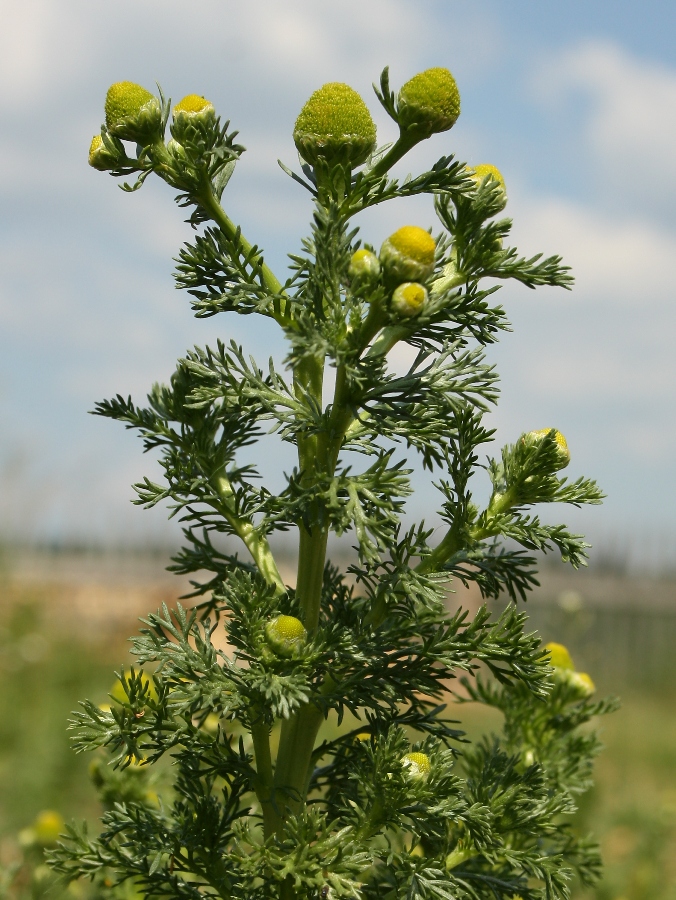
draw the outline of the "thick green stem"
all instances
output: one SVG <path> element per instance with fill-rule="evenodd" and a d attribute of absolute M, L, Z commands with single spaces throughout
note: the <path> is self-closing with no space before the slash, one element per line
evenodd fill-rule
<path fill-rule="evenodd" d="M 251 730 L 256 764 L 257 776 L 256 793 L 262 809 L 264 826 L 264 835 L 266 839 L 276 832 L 279 827 L 281 820 L 274 801 L 274 779 L 270 747 L 269 729 L 262 717 L 258 717 L 251 723 Z"/>
<path fill-rule="evenodd" d="M 384 175 L 414 146 L 422 139 L 420 136 L 415 136 L 409 133 L 400 133 L 399 138 L 386 154 L 380 159 L 372 169 L 368 172 L 369 176 L 380 176 Z"/>
<path fill-rule="evenodd" d="M 275 797 L 278 808 L 288 807 L 292 813 L 297 813 L 305 803 L 308 771 L 318 731 L 323 718 L 323 713 L 316 705 L 309 703 L 302 707 L 288 719 L 283 721 L 275 772 Z"/>
<path fill-rule="evenodd" d="M 319 618 L 324 567 L 328 538 L 328 528 L 315 526 L 311 534 L 301 525 L 300 530 L 298 575 L 296 593 L 300 601 L 303 612 L 303 622 L 310 635 L 316 630 Z"/>

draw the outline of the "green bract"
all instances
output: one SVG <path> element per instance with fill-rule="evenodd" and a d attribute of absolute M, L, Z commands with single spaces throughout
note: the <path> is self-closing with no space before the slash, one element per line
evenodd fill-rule
<path fill-rule="evenodd" d="M 591 699 L 593 684 L 559 644 L 543 648 L 519 606 L 536 584 L 536 554 L 556 552 L 575 567 L 585 564 L 587 546 L 579 536 L 537 514 L 540 504 L 597 504 L 603 496 L 593 480 L 558 476 L 570 454 L 556 429 L 528 432 L 484 459 L 496 435 L 483 418 L 499 397 L 490 347 L 511 324 L 495 293 L 504 281 L 569 288 L 573 280 L 558 256 L 521 255 L 510 244 L 511 221 L 497 219 L 496 179 L 476 179 L 464 163 L 445 155 L 427 171 L 396 180 L 390 170 L 417 141 L 451 125 L 458 110 L 455 85 L 447 70 L 432 69 L 406 83 L 397 101 L 383 72 L 378 99 L 402 127 L 399 139 L 357 174 L 351 170 L 374 151 L 375 127 L 361 99 L 347 85 L 329 84 L 313 95 L 298 118 L 294 137 L 307 165 L 288 173 L 313 201 L 310 233 L 292 253 L 290 271 L 280 278 L 228 213 L 227 187 L 244 150 L 205 99 L 191 94 L 176 106 L 167 144 L 170 105 L 133 85 L 111 91 L 109 125 L 91 145 L 91 161 L 117 177 L 137 176 L 133 191 L 154 173 L 177 190 L 177 201 L 195 231 L 178 253 L 175 277 L 199 318 L 223 314 L 261 317 L 288 342 L 283 364 L 259 364 L 235 342 L 188 349 L 166 384 L 154 384 L 144 405 L 119 395 L 96 405 L 96 412 L 137 430 L 159 459 L 160 471 L 135 485 L 139 505 L 166 503 L 184 531 L 172 568 L 193 585 L 189 600 L 148 615 L 132 646 L 138 664 L 119 674 L 108 705 L 86 701 L 72 719 L 76 750 L 98 750 L 92 776 L 104 809 L 102 828 L 71 828 L 49 857 L 63 877 L 93 880 L 92 900 L 118 900 L 122 897 L 243 900 L 510 900 L 515 896 L 567 900 L 572 876 L 592 884 L 600 868 L 597 849 L 574 828 L 575 797 L 587 788 L 597 741 L 587 724 L 613 704 Z M 439 233 L 409 224 L 389 234 L 377 259 L 363 212 L 412 196 L 427 196 Z M 452 686 L 462 684 L 458 696 L 500 710 L 504 726 L 476 743 L 463 742 Z M 404 526 L 401 519 L 413 490 L 411 455 L 434 484 L 436 503 L 426 499 L 424 521 Z M 294 450 L 293 463 L 268 445 L 265 466 L 280 468 L 271 484 L 260 481 L 251 448 L 263 436 Z M 448 590 L 471 582 L 487 603 L 476 612 L 448 613 Z M 161 114 L 131 157 L 119 139 L 150 123 L 157 109 Z M 353 557 L 331 561 L 333 538 L 342 536 Z M 293 543 L 298 553 L 281 565 L 279 548 Z"/>
<path fill-rule="evenodd" d="M 296 121 L 293 133 L 294 141 L 301 157 L 313 166 L 320 161 L 330 164 L 347 164 L 354 167 L 366 161 L 374 149 L 376 140 L 376 128 L 369 111 L 360 95 L 345 83 L 328 83 L 313 93 L 302 109 Z"/>

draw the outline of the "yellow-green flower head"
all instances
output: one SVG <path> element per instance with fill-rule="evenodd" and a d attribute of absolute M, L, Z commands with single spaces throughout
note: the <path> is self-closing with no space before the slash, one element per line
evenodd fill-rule
<path fill-rule="evenodd" d="M 421 313 L 428 298 L 428 292 L 424 286 L 415 282 L 404 282 L 397 287 L 392 294 L 391 303 L 391 307 L 392 311 L 400 316 L 410 318 L 417 316 Z"/>
<path fill-rule="evenodd" d="M 92 139 L 89 150 L 88 161 L 89 165 L 98 170 L 103 171 L 109 169 L 109 155 L 106 150 L 103 140 L 100 134 L 96 134 Z"/>
<path fill-rule="evenodd" d="M 550 655 L 550 664 L 555 668 L 568 671 L 574 671 L 574 665 L 568 649 L 563 645 L 555 642 L 551 642 L 546 644 L 544 649 L 548 651 Z"/>
<path fill-rule="evenodd" d="M 594 683 L 590 676 L 586 673 L 578 672 L 573 671 L 567 674 L 567 682 L 581 699 L 585 699 L 592 696 L 595 692 L 596 688 Z"/>
<path fill-rule="evenodd" d="M 142 141 L 156 135 L 160 130 L 162 118 L 160 106 L 156 98 L 142 86 L 128 81 L 114 83 L 108 90 L 105 103 L 106 125 L 110 133 L 124 140 Z"/>
<path fill-rule="evenodd" d="M 538 442 L 542 440 L 554 430 L 554 438 L 557 448 L 557 460 L 556 470 L 565 468 L 570 463 L 570 452 L 565 438 L 562 433 L 555 429 L 547 428 L 532 431 L 526 434 L 524 438 L 526 442 Z"/>
<path fill-rule="evenodd" d="M 416 281 L 426 281 L 434 271 L 436 245 L 433 237 L 425 230 L 419 227 L 410 225 L 401 227 L 384 241 L 380 250 L 380 261 L 387 279 L 391 282 Z"/>
<path fill-rule="evenodd" d="M 193 94 L 185 96 L 179 103 L 174 106 L 173 111 L 174 120 L 183 115 L 189 117 L 202 117 L 212 115 L 216 112 L 212 103 L 201 95 Z"/>
<path fill-rule="evenodd" d="M 500 171 L 494 166 L 490 164 L 480 164 L 470 169 L 468 173 L 478 188 L 486 179 L 497 182 L 499 186 L 498 195 L 500 199 L 500 210 L 505 208 L 507 201 L 507 197 L 505 181 Z"/>
<path fill-rule="evenodd" d="M 428 776 L 431 768 L 429 757 L 425 753 L 419 752 L 413 752 L 405 755 L 402 759 L 402 764 L 406 767 L 408 776 L 413 779 L 423 779 Z"/>
<path fill-rule="evenodd" d="M 303 107 L 296 121 L 293 134 L 294 141 L 300 155 L 305 161 L 314 166 L 321 161 L 330 164 L 344 163 L 354 167 L 365 162 L 375 147 L 376 137 L 376 128 L 369 111 L 361 96 L 347 84 L 332 82 L 325 85 L 313 93 Z"/>
<path fill-rule="evenodd" d="M 291 656 L 301 649 L 306 640 L 307 633 L 301 621 L 296 617 L 284 615 L 280 615 L 271 620 L 266 627 L 266 637 L 271 647 L 278 655 L 286 657 Z"/>
<path fill-rule="evenodd" d="M 348 272 L 351 279 L 361 279 L 369 281 L 377 279 L 380 273 L 381 267 L 377 256 L 371 251 L 364 248 L 360 248 L 351 256 Z"/>
<path fill-rule="evenodd" d="M 455 123 L 460 113 L 460 96 L 456 82 L 448 68 L 434 67 L 417 74 L 403 85 L 398 94 L 398 115 L 400 126 L 403 131 L 412 131 L 420 134 L 421 140 L 433 134 L 449 130 Z"/>
<path fill-rule="evenodd" d="M 58 812 L 51 810 L 43 810 L 38 814 L 32 827 L 35 837 L 37 843 L 44 845 L 50 845 L 55 844 L 59 836 L 65 829 L 65 822 L 62 816 Z"/>

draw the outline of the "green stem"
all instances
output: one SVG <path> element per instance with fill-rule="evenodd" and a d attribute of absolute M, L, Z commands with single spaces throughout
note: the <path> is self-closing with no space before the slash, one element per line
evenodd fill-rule
<path fill-rule="evenodd" d="M 296 594 L 301 604 L 304 625 L 310 634 L 314 632 L 318 625 L 320 610 L 324 567 L 328 538 L 328 528 L 315 525 L 313 531 L 309 532 L 301 524 L 300 529 L 299 552 L 299 563 L 296 590 Z"/>
<path fill-rule="evenodd" d="M 414 146 L 422 139 L 418 136 L 414 136 L 409 133 L 400 133 L 399 137 L 393 146 L 389 150 L 368 173 L 368 175 L 378 177 L 384 175 Z"/>
<path fill-rule="evenodd" d="M 262 716 L 258 715 L 252 722 L 251 729 L 257 773 L 256 793 L 262 809 L 264 826 L 264 835 L 266 839 L 276 832 L 280 824 L 280 817 L 276 809 L 274 799 L 274 780 L 270 747 L 269 730 Z"/>
<path fill-rule="evenodd" d="M 295 815 L 304 805 L 308 771 L 316 739 L 323 717 L 322 711 L 312 703 L 308 703 L 287 719 L 282 722 L 280 742 L 275 771 L 275 797 L 278 808 L 285 806 Z"/>
<path fill-rule="evenodd" d="M 245 544 L 255 562 L 260 573 L 267 583 L 274 586 L 277 596 L 286 593 L 286 588 L 280 573 L 266 537 L 258 531 L 251 522 L 239 517 L 234 510 L 234 494 L 230 480 L 224 474 L 212 479 L 212 484 L 217 493 L 222 504 L 220 511 L 233 529 Z"/>

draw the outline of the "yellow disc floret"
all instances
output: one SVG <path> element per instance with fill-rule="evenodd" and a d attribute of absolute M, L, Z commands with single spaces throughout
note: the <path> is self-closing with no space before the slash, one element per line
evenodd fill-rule
<path fill-rule="evenodd" d="M 428 293 L 424 286 L 418 283 L 412 282 L 404 282 L 397 287 L 392 295 L 391 306 L 393 311 L 399 315 L 405 317 L 414 317 L 420 314 L 428 298 Z"/>
<path fill-rule="evenodd" d="M 544 649 L 548 651 L 550 655 L 550 663 L 554 668 L 571 671 L 574 671 L 574 665 L 568 649 L 561 643 L 551 642 L 546 644 Z"/>
<path fill-rule="evenodd" d="M 380 260 L 387 280 L 391 283 L 410 281 L 426 281 L 434 271 L 436 245 L 433 237 L 425 230 L 416 226 L 403 226 L 391 235 L 384 241 L 380 251 Z"/>
<path fill-rule="evenodd" d="M 301 648 L 307 638 L 307 633 L 301 621 L 296 617 L 285 615 L 280 615 L 271 620 L 266 627 L 266 636 L 269 644 L 276 653 L 281 656 L 290 656 Z"/>
<path fill-rule="evenodd" d="M 295 144 L 301 157 L 313 166 L 322 161 L 332 164 L 343 163 L 355 166 L 365 162 L 375 146 L 376 128 L 368 108 L 359 94 L 347 84 L 332 82 L 315 91 L 304 105 L 296 121 L 293 134 Z"/>
<path fill-rule="evenodd" d="M 460 113 L 460 97 L 456 81 L 448 69 L 435 66 L 416 75 L 403 85 L 398 96 L 398 115 L 400 126 L 403 131 L 412 131 L 422 139 L 428 137 L 432 134 L 449 130 L 455 123 Z"/>
<path fill-rule="evenodd" d="M 173 111 L 174 117 L 182 113 L 190 115 L 196 115 L 213 112 L 214 108 L 212 103 L 201 95 L 193 94 L 188 94 L 179 103 L 174 106 Z"/>
<path fill-rule="evenodd" d="M 105 108 L 106 125 L 110 133 L 124 140 L 142 141 L 154 137 L 159 133 L 162 123 L 162 112 L 157 99 L 148 91 L 140 85 L 126 80 L 111 85 L 106 95 Z"/>
<path fill-rule="evenodd" d="M 478 188 L 486 180 L 497 182 L 498 187 L 497 196 L 499 203 L 499 208 L 503 210 L 507 202 L 507 197 L 505 181 L 500 171 L 494 165 L 488 164 L 480 164 L 469 170 L 469 174 Z"/>
<path fill-rule="evenodd" d="M 426 753 L 418 752 L 412 752 L 404 756 L 401 763 L 407 768 L 409 777 L 416 779 L 422 779 L 428 777 L 431 767 L 429 758 Z"/>

